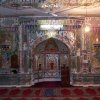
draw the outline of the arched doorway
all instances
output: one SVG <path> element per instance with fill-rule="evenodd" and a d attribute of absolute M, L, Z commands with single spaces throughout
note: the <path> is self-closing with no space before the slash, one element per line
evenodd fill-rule
<path fill-rule="evenodd" d="M 64 43 L 58 40 L 53 38 L 50 38 L 38 44 L 34 50 L 33 51 L 34 53 L 33 57 L 34 55 L 34 60 L 32 62 L 32 66 L 34 75 L 32 76 L 36 77 L 34 79 L 34 83 L 48 81 L 62 81 L 62 73 L 61 73 L 62 71 L 60 70 L 63 70 L 63 67 L 67 67 L 65 68 L 69 67 L 70 49 L 69 51 L 69 49 Z"/>

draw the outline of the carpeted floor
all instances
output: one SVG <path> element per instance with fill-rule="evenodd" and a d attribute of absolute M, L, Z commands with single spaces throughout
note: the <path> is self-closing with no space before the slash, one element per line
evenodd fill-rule
<path fill-rule="evenodd" d="M 54 86 L 57 85 L 57 83 L 52 83 L 48 82 L 50 83 L 39 83 L 41 84 L 39 87 L 39 84 L 34 85 L 36 86 L 28 87 L 18 87 L 20 88 L 16 87 L 8 88 L 1 87 L 0 90 L 0 100 L 100 100 L 100 87 L 61 87 L 61 84 L 59 83 L 58 82 L 58 86 Z"/>

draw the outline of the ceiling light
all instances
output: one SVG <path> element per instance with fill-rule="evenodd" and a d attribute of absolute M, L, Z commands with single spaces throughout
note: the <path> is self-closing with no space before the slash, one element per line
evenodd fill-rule
<path fill-rule="evenodd" d="M 85 32 L 89 32 L 90 31 L 90 27 L 86 24 L 88 24 L 87 21 L 87 6 L 89 5 L 86 5 L 86 10 L 85 23 Z M 88 0 L 85 0 L 86 4 L 88 3 Z"/>
<path fill-rule="evenodd" d="M 40 28 L 42 29 L 53 30 L 62 29 L 63 27 L 63 25 L 41 25 Z"/>
<path fill-rule="evenodd" d="M 96 42 L 100 41 L 98 40 L 100 39 L 96 38 Z"/>
<path fill-rule="evenodd" d="M 90 31 L 90 27 L 86 25 L 85 28 L 85 32 L 89 32 Z"/>

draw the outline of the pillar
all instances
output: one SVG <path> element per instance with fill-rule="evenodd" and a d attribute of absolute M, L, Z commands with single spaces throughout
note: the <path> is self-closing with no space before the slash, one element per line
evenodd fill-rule
<path fill-rule="evenodd" d="M 21 25 L 19 25 L 19 30 L 18 28 L 19 34 L 19 57 L 20 69 L 19 69 L 21 74 L 22 72 L 23 74 L 23 53 L 22 40 L 22 35 L 23 31 L 21 30 L 23 30 L 23 26 Z"/>

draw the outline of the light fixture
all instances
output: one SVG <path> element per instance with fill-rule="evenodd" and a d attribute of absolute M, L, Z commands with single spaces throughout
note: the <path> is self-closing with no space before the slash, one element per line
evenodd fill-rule
<path fill-rule="evenodd" d="M 97 37 L 96 40 L 97 44 L 99 40 Z"/>
<path fill-rule="evenodd" d="M 86 1 L 86 10 L 85 23 L 85 33 L 89 32 L 90 31 L 90 27 L 87 22 L 87 8 L 88 4 L 87 0 Z"/>
<path fill-rule="evenodd" d="M 86 33 L 90 31 L 90 28 L 87 24 L 85 27 L 85 31 Z"/>
<path fill-rule="evenodd" d="M 57 24 L 53 25 L 47 24 L 49 25 L 40 25 L 40 28 L 46 30 L 44 29 L 49 30 L 58 30 L 63 28 L 63 25 L 55 25 Z"/>

